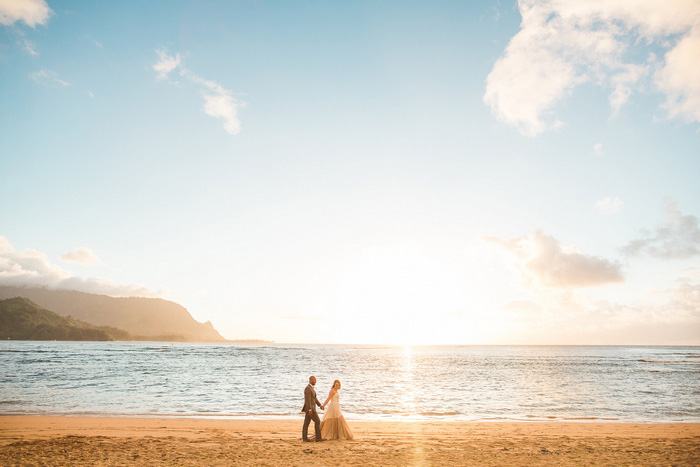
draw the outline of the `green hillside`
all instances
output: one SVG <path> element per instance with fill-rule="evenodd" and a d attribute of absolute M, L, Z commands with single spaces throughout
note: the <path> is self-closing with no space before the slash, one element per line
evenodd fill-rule
<path fill-rule="evenodd" d="M 204 342 L 223 342 L 227 341 L 214 328 L 211 322 L 200 323 L 193 318 L 187 309 L 176 303 L 158 298 L 130 297 L 113 297 L 68 290 L 57 290 L 39 287 L 22 287 L 0 286 L 0 299 L 24 297 L 44 308 L 52 311 L 63 317 L 70 317 L 95 326 L 108 326 L 128 332 L 133 340 Z"/>
<path fill-rule="evenodd" d="M 95 341 L 130 340 L 131 336 L 125 331 L 108 326 L 99 327 L 67 317 L 62 316 L 43 308 L 26 298 L 17 297 L 0 301 L 0 339 L 7 340 L 51 340 L 74 341 Z"/>

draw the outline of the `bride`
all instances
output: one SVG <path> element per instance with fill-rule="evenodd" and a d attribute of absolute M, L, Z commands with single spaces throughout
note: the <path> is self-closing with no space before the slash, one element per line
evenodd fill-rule
<path fill-rule="evenodd" d="M 330 402 L 328 409 L 325 413 L 321 422 L 321 433 L 323 439 L 344 439 L 353 440 L 353 435 L 340 409 L 338 390 L 342 387 L 339 380 L 335 380 L 331 389 L 328 397 L 321 407 L 322 410 Z"/>

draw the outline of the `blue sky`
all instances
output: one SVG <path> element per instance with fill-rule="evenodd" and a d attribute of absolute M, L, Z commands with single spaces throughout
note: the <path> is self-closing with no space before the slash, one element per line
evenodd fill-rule
<path fill-rule="evenodd" d="M 38 285 L 114 295 L 158 296 L 181 303 L 200 321 L 210 320 L 225 337 L 320 343 L 455 344 L 700 344 L 700 70 L 700 7 L 694 2 L 629 1 L 417 2 L 73 2 L 24 0 L 0 3 L 0 285 Z"/>

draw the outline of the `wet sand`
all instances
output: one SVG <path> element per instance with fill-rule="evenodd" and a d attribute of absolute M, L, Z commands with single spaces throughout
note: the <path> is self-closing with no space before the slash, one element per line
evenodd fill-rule
<path fill-rule="evenodd" d="M 557 466 L 614 465 L 658 466 L 663 465 L 700 466 L 700 424 L 557 423 L 541 422 L 350 422 L 356 440 L 307 443 L 301 441 L 302 417 L 298 420 L 229 420 L 162 418 L 0 416 L 0 465 L 5 466 L 232 466 L 448 466 L 469 465 L 502 466 L 545 465 Z"/>

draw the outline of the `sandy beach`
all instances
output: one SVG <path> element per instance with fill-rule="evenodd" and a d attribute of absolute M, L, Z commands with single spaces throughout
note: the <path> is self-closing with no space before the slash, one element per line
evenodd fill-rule
<path fill-rule="evenodd" d="M 444 422 L 351 422 L 356 438 L 352 441 L 328 441 L 320 443 L 305 443 L 300 440 L 301 420 L 232 420 L 153 418 L 117 418 L 42 416 L 1 416 L 0 421 L 0 466 L 124 465 L 203 466 L 255 465 L 260 466 L 322 466 L 341 465 L 386 466 L 529 465 L 700 465 L 700 424 L 555 423 L 537 422 L 503 422 L 481 423 Z"/>

